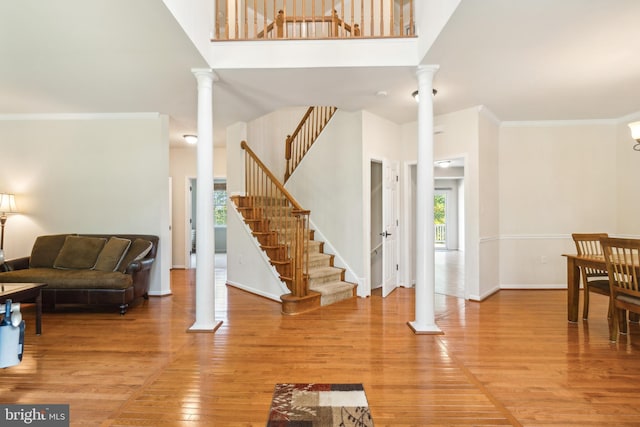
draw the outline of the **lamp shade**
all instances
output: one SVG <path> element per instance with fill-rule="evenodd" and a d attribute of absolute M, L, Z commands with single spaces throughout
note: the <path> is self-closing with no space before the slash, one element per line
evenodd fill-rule
<path fill-rule="evenodd" d="M 636 122 L 629 123 L 628 125 L 631 130 L 631 134 L 633 139 L 640 142 L 640 121 L 636 121 Z"/>
<path fill-rule="evenodd" d="M 15 200 L 15 196 L 12 194 L 0 193 L 0 213 L 5 214 L 10 213 L 14 213 L 18 212 L 16 207 Z"/>

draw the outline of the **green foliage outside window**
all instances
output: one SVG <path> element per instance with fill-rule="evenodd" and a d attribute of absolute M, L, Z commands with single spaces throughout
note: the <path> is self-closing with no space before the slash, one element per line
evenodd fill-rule
<path fill-rule="evenodd" d="M 214 190 L 214 225 L 218 226 L 222 226 L 226 225 L 227 221 L 227 195 L 226 191 L 222 190 Z"/>
<path fill-rule="evenodd" d="M 445 195 L 434 195 L 434 224 L 445 224 Z"/>

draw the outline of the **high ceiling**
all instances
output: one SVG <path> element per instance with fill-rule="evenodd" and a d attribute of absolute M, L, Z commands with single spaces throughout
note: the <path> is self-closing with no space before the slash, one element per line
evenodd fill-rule
<path fill-rule="evenodd" d="M 436 115 L 483 104 L 502 121 L 598 119 L 619 118 L 640 111 L 640 59 L 636 45 L 640 38 L 640 25 L 635 21 L 640 14 L 640 0 L 463 0 L 423 62 L 441 65 L 435 81 L 438 93 L 435 99 Z M 208 66 L 160 0 L 58 0 L 54 2 L 0 0 L 0 114 L 36 114 L 158 112 L 170 115 L 172 144 L 182 144 L 180 135 L 196 131 L 196 82 L 189 69 Z M 278 108 L 293 105 L 331 104 L 349 110 L 365 109 L 400 124 L 416 120 L 417 108 L 410 95 L 416 88 L 415 67 L 380 67 L 282 70 L 216 70 L 221 78 L 214 88 L 214 124 L 217 142 L 223 141 L 224 128 L 233 122 L 250 120 Z"/>

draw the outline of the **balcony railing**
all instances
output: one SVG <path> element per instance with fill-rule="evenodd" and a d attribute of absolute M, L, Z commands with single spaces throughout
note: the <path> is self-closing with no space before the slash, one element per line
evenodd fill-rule
<path fill-rule="evenodd" d="M 436 245 L 445 245 L 446 243 L 446 224 L 434 224 L 434 228 L 435 242 Z"/>
<path fill-rule="evenodd" d="M 216 0 L 216 16 L 214 40 L 309 39 L 368 37 L 411 37 L 415 35 L 414 20 L 414 0 L 355 0 L 347 1 L 325 0 Z"/>

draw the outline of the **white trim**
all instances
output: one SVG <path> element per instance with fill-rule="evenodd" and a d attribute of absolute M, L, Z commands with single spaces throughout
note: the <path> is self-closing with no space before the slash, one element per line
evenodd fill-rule
<path fill-rule="evenodd" d="M 189 269 L 185 266 L 187 265 L 172 265 L 171 269 Z"/>
<path fill-rule="evenodd" d="M 278 296 L 267 293 L 235 282 L 227 280 L 226 284 L 242 290 L 254 294 L 259 295 L 268 299 L 282 303 L 279 294 Z"/>
<path fill-rule="evenodd" d="M 553 239 L 572 239 L 571 234 L 550 234 L 546 235 L 542 234 L 538 235 L 533 234 L 529 235 L 526 235 L 503 235 L 499 236 L 499 240 L 535 240 L 548 239 L 546 240 Z"/>
<path fill-rule="evenodd" d="M 571 234 L 547 234 L 549 235 L 542 234 L 537 235 L 533 234 L 529 235 L 522 234 L 524 235 L 505 235 L 497 236 L 497 239 L 502 240 L 567 240 L 565 239 L 572 240 Z M 621 234 L 609 233 L 610 237 L 626 238 L 635 239 L 640 239 L 640 235 L 627 234 Z M 488 238 L 480 238 L 481 241 L 494 239 L 494 237 L 490 237 Z"/>
<path fill-rule="evenodd" d="M 158 291 L 148 291 L 148 295 L 151 296 L 165 296 L 172 295 L 172 291 L 169 289 L 170 290 Z"/>
<path fill-rule="evenodd" d="M 156 119 L 160 117 L 160 113 L 154 112 L 148 112 L 144 113 L 63 113 L 25 114 L 0 114 L 0 121 L 39 120 L 110 120 L 133 119 Z"/>
<path fill-rule="evenodd" d="M 627 115 L 619 117 L 618 120 L 619 123 L 626 123 L 630 121 L 634 121 L 639 119 L 640 117 L 640 111 L 632 113 L 631 113 Z"/>
<path fill-rule="evenodd" d="M 496 286 L 479 295 L 469 294 L 466 298 L 466 299 L 474 301 L 481 302 L 482 301 L 501 290 L 501 286 Z"/>
<path fill-rule="evenodd" d="M 557 127 L 566 126 L 589 125 L 616 125 L 620 123 L 619 119 L 587 119 L 583 120 L 558 120 L 524 121 L 504 121 L 499 125 L 502 127 Z"/>
<path fill-rule="evenodd" d="M 319 239 L 324 242 L 324 253 L 334 255 L 334 266 L 345 269 L 345 280 L 349 282 L 356 283 L 358 286 L 358 290 L 366 289 L 365 285 L 367 282 L 366 278 L 358 277 L 351 267 L 344 260 L 330 242 L 315 225 L 311 219 L 309 219 L 310 226 L 314 231 L 314 235 L 318 235 Z M 361 295 L 359 291 L 358 296 L 368 296 L 366 295 Z"/>
<path fill-rule="evenodd" d="M 500 126 L 502 122 L 501 121 L 490 109 L 484 105 L 480 105 L 478 110 L 479 112 L 492 121 L 497 125 Z"/>
<path fill-rule="evenodd" d="M 480 237 L 479 239 L 479 243 L 481 244 L 495 241 L 499 241 L 501 239 L 500 236 L 499 236 L 495 235 L 497 236 Z"/>
<path fill-rule="evenodd" d="M 500 287 L 501 290 L 538 290 L 561 289 L 567 289 L 567 283 L 563 284 L 501 284 Z"/>

